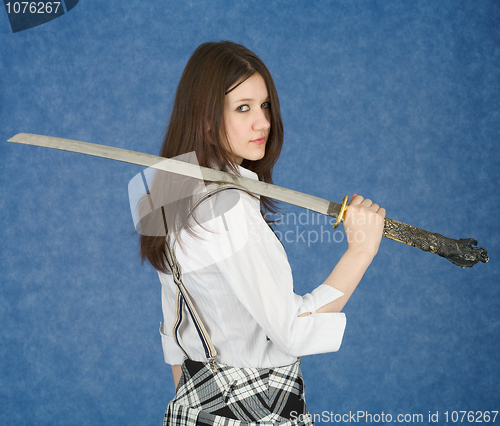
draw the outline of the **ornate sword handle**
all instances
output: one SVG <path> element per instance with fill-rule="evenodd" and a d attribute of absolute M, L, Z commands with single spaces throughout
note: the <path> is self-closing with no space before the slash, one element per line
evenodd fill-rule
<path fill-rule="evenodd" d="M 473 238 L 456 240 L 448 238 L 436 233 L 432 233 L 421 229 L 389 218 L 385 218 L 383 236 L 390 239 L 433 253 L 445 258 L 454 264 L 463 268 L 471 267 L 480 261 L 486 264 L 489 260 L 486 249 L 482 247 L 471 247 L 477 245 L 477 241 Z M 335 228 L 344 220 L 347 207 L 348 196 L 346 195 L 342 201 L 339 213 L 333 226 Z"/>
<path fill-rule="evenodd" d="M 389 218 L 385 218 L 385 222 L 383 236 L 429 252 L 434 253 L 449 260 L 452 263 L 463 268 L 471 267 L 479 261 L 485 263 L 489 260 L 486 249 L 482 247 L 472 247 L 472 245 L 477 245 L 477 241 L 471 238 L 455 240 L 448 238 L 436 233 L 432 233 L 421 229 Z"/>

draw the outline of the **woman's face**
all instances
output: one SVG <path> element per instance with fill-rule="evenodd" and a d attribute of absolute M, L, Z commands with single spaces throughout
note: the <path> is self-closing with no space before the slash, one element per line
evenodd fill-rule
<path fill-rule="evenodd" d="M 234 89 L 225 96 L 224 118 L 226 130 L 230 148 L 236 164 L 240 165 L 244 159 L 254 161 L 264 158 L 265 153 L 265 149 L 270 129 L 270 113 L 269 97 L 265 82 L 261 75 L 256 73 Z"/>

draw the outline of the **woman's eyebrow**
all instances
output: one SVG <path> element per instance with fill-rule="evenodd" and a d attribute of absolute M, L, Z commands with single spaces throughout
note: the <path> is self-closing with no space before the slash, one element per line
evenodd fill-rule
<path fill-rule="evenodd" d="M 251 98 L 241 98 L 243 99 L 236 100 L 232 103 L 249 102 L 255 101 L 255 99 Z M 270 98 L 268 97 L 262 102 L 269 102 L 270 100 Z"/>
<path fill-rule="evenodd" d="M 252 98 L 243 98 L 241 99 L 235 100 L 234 103 L 244 102 L 253 101 L 255 100 Z"/>

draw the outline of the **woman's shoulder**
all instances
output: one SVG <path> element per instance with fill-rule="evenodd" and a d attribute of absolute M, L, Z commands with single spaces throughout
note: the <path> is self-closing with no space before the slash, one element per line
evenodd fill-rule
<path fill-rule="evenodd" d="M 238 204 L 240 200 L 249 207 L 256 208 L 260 211 L 260 196 L 251 193 L 243 187 L 241 185 L 228 183 L 211 183 L 206 188 L 207 192 L 204 198 L 213 198 L 215 203 L 224 210 L 228 210 Z M 258 180 L 258 176 L 255 172 L 237 165 L 237 174 L 242 177 L 247 179 Z"/>
<path fill-rule="evenodd" d="M 259 196 L 252 194 L 240 186 L 236 185 L 224 184 L 220 185 L 212 184 L 207 187 L 207 192 L 201 196 L 198 202 L 200 209 L 206 212 L 208 208 L 212 214 L 210 215 L 216 217 L 228 213 L 234 213 L 239 212 L 241 215 L 241 208 L 245 211 L 252 211 L 256 210 L 260 212 L 260 200 Z"/>
<path fill-rule="evenodd" d="M 218 219 L 213 223 L 213 219 L 230 218 L 235 222 L 253 222 L 259 217 L 262 221 L 261 210 L 260 197 L 247 191 L 245 188 L 238 184 L 214 182 L 206 184 L 193 200 L 191 211 L 193 221 L 191 225 L 207 224 L 210 229 L 213 226 L 217 227 Z M 249 170 L 239 166 L 238 171 L 240 176 L 245 178 L 258 180 L 257 174 Z M 224 223 L 224 229 L 228 225 Z M 210 225 L 206 222 L 212 222 Z"/>

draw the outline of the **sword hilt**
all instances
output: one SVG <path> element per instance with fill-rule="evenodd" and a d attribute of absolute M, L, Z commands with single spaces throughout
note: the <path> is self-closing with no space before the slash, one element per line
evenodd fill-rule
<path fill-rule="evenodd" d="M 462 268 L 471 267 L 480 261 L 486 264 L 489 260 L 486 249 L 482 247 L 472 247 L 472 245 L 477 245 L 477 241 L 473 238 L 456 240 L 448 238 L 436 233 L 432 233 L 421 229 L 389 218 L 385 218 L 383 236 L 391 239 L 438 255 L 445 258 L 455 265 L 462 267 Z"/>
<path fill-rule="evenodd" d="M 482 247 L 471 247 L 477 245 L 477 241 L 473 238 L 456 240 L 448 238 L 436 233 L 432 233 L 424 230 L 389 218 L 384 218 L 384 225 L 383 236 L 390 239 L 433 253 L 445 258 L 455 265 L 462 267 L 462 268 L 471 267 L 480 261 L 486 264 L 489 260 L 486 249 Z M 347 209 L 348 196 L 346 195 L 342 201 L 340 209 L 333 226 L 335 229 L 345 218 L 345 213 Z"/>
<path fill-rule="evenodd" d="M 341 203 L 340 209 L 333 226 L 334 229 L 338 227 L 340 223 L 344 221 L 345 217 L 345 213 L 348 207 L 347 205 L 348 199 L 348 195 L 346 195 L 343 199 Z"/>

